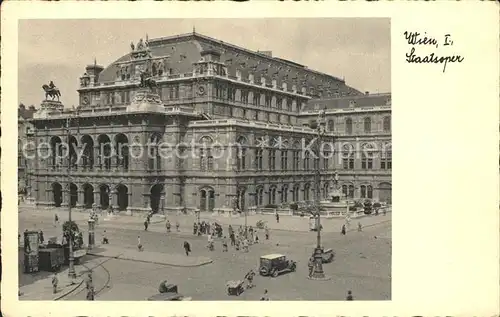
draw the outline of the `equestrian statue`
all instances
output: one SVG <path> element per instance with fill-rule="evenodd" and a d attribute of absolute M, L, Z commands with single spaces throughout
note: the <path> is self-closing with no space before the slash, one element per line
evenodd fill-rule
<path fill-rule="evenodd" d="M 59 100 L 59 96 L 60 98 L 61 94 L 58 88 L 54 85 L 53 81 L 50 81 L 49 85 L 44 84 L 42 87 L 45 92 L 46 97 L 45 97 L 47 101 L 49 96 L 54 100 L 56 97 L 58 102 Z"/>

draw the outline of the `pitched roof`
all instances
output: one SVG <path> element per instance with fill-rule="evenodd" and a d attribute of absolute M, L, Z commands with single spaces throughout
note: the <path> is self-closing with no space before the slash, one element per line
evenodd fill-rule
<path fill-rule="evenodd" d="M 327 110 L 332 109 L 361 108 L 390 105 L 391 101 L 391 93 L 382 93 L 380 94 L 375 94 L 352 96 L 337 98 L 313 99 L 309 101 L 302 111 L 308 111 L 321 110 L 326 108 Z"/>
<path fill-rule="evenodd" d="M 359 91 L 351 87 L 346 86 L 344 80 L 331 75 L 312 70 L 302 65 L 279 58 L 270 56 L 269 52 L 256 52 L 206 36 L 196 33 L 179 35 L 149 40 L 149 46 L 153 58 L 164 57 L 168 56 L 167 67 L 173 69 L 175 74 L 193 72 L 193 63 L 200 61 L 202 51 L 215 50 L 221 54 L 220 61 L 227 65 L 229 76 L 236 76 L 236 70 L 241 71 L 242 78 L 248 78 L 248 73 L 253 73 L 255 77 L 255 82 L 260 82 L 260 77 L 266 77 L 266 83 L 276 79 L 279 86 L 285 81 L 290 89 L 295 83 L 298 87 L 302 87 L 304 81 L 309 89 L 313 88 L 316 92 L 321 90 L 325 95 L 328 89 L 332 94 L 336 92 L 342 95 L 360 95 Z M 115 80 L 118 69 L 115 63 L 130 61 L 130 54 L 127 54 L 106 68 L 99 76 L 99 82 L 111 82 Z"/>

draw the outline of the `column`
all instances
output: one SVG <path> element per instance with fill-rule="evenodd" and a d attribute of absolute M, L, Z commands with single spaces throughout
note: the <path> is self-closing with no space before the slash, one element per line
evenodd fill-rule
<path fill-rule="evenodd" d="M 62 200 L 61 207 L 68 207 L 70 200 L 70 191 L 69 184 L 66 184 L 62 185 Z"/>
<path fill-rule="evenodd" d="M 99 148 L 98 144 L 97 146 L 94 146 L 93 154 L 94 160 L 94 168 L 96 171 L 100 171 L 101 169 L 101 157 L 99 149 Z"/>
<path fill-rule="evenodd" d="M 112 206 L 113 210 L 118 210 L 118 196 L 116 191 L 115 190 L 111 190 L 109 198 L 110 202 L 110 206 Z"/>
<path fill-rule="evenodd" d="M 100 207 L 101 203 L 100 205 L 100 193 L 98 188 L 93 190 L 95 191 L 93 192 L 94 196 L 94 204 L 96 207 Z M 95 186 L 94 188 L 96 188 Z"/>
<path fill-rule="evenodd" d="M 77 195 L 78 199 L 77 200 L 76 208 L 82 208 L 83 210 L 84 204 L 84 192 L 81 188 L 81 186 L 78 187 Z"/>

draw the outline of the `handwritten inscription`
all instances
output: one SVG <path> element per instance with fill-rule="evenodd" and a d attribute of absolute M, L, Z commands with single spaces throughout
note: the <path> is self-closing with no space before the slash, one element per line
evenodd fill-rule
<path fill-rule="evenodd" d="M 409 63 L 420 64 L 424 63 L 431 64 L 443 64 L 443 73 L 445 72 L 448 63 L 461 63 L 464 61 L 464 57 L 460 55 L 439 55 L 433 52 L 423 55 L 419 50 L 417 53 L 417 47 L 433 47 L 437 50 L 441 45 L 446 48 L 453 46 L 453 42 L 451 34 L 445 34 L 441 43 L 435 38 L 427 35 L 426 33 L 422 34 L 418 32 L 411 32 L 405 31 L 404 36 L 408 44 L 411 45 L 410 51 L 406 55 L 406 62 Z"/>

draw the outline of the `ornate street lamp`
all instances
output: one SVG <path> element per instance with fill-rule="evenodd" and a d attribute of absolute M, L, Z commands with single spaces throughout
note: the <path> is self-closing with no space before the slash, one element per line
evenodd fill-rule
<path fill-rule="evenodd" d="M 311 212 L 317 218 L 317 240 L 316 247 L 314 251 L 314 262 L 313 271 L 309 278 L 315 280 L 327 280 L 331 278 L 326 276 L 325 276 L 322 265 L 323 261 L 323 249 L 321 246 L 321 235 L 320 206 L 321 195 L 320 190 L 320 164 L 316 165 L 315 178 L 315 183 L 316 187 L 315 194 L 315 213 Z M 310 123 L 310 128 L 316 130 L 317 136 L 317 155 L 320 155 L 322 139 L 325 133 L 326 122 L 325 115 L 325 109 L 319 112 L 317 120 Z"/>
<path fill-rule="evenodd" d="M 73 234 L 71 231 L 72 225 L 71 227 L 72 219 L 72 204 L 71 181 L 71 170 L 72 158 L 68 157 L 68 198 L 69 196 L 68 207 L 68 216 L 70 225 L 69 240 L 69 266 L 68 275 L 72 282 L 76 278 L 76 274 L 74 266 L 73 242 Z M 66 120 L 67 138 L 69 148 L 71 146 L 71 120 L 74 119 L 70 114 Z M 78 113 L 76 109 L 75 115 L 78 116 Z M 68 147 L 68 155 L 69 157 L 70 150 Z"/>

